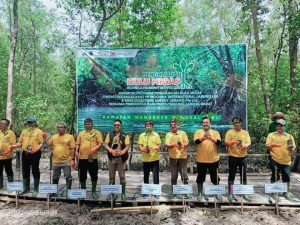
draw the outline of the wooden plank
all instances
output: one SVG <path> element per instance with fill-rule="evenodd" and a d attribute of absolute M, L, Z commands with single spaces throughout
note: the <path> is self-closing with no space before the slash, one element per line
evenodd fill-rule
<path fill-rule="evenodd" d="M 264 206 L 266 205 L 258 206 L 245 206 L 244 204 L 243 209 L 246 210 L 260 210 L 258 211 L 265 210 L 275 210 L 275 206 Z M 233 206 L 230 205 L 226 206 L 221 206 L 220 210 L 223 211 L 235 209 L 241 210 L 241 206 Z M 300 211 L 300 207 L 288 207 L 284 206 L 286 207 L 279 207 L 279 210 L 282 211 L 292 211 L 292 210 L 296 211 Z"/>
<path fill-rule="evenodd" d="M 144 213 L 149 213 L 151 210 L 151 206 L 140 206 L 136 207 L 126 207 L 114 208 L 112 211 L 110 208 L 106 208 L 94 209 L 90 211 L 93 212 L 97 212 L 104 213 L 109 212 L 109 213 L 113 212 L 118 213 L 137 212 Z M 160 206 L 153 206 L 152 209 L 153 211 L 166 210 L 170 209 L 171 210 L 182 210 L 183 208 L 183 206 L 178 206 L 174 205 L 170 206 L 162 205 L 164 206 L 158 205 Z"/>

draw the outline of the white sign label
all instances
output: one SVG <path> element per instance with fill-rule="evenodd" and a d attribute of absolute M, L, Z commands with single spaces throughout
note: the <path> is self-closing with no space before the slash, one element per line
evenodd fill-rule
<path fill-rule="evenodd" d="M 286 192 L 287 190 L 286 184 L 284 183 L 274 183 L 270 184 L 265 184 L 265 193 L 277 193 Z"/>
<path fill-rule="evenodd" d="M 67 191 L 68 193 L 68 198 L 73 199 L 82 199 L 86 198 L 86 189 L 71 189 Z"/>
<path fill-rule="evenodd" d="M 40 184 L 39 187 L 39 193 L 48 194 L 57 193 L 57 184 Z"/>
<path fill-rule="evenodd" d="M 233 185 L 233 194 L 240 195 L 250 195 L 254 194 L 254 189 L 253 185 Z"/>
<path fill-rule="evenodd" d="M 208 186 L 204 186 L 204 194 L 207 195 L 218 195 L 225 194 L 225 185 L 206 185 Z"/>
<path fill-rule="evenodd" d="M 8 182 L 7 185 L 7 191 L 23 191 L 23 182 Z"/>
<path fill-rule="evenodd" d="M 122 186 L 120 185 L 101 185 L 101 194 L 121 194 L 122 192 Z"/>
<path fill-rule="evenodd" d="M 142 184 L 141 193 L 141 194 L 152 195 L 161 195 L 161 186 L 158 184 Z"/>
<path fill-rule="evenodd" d="M 173 185 L 173 194 L 193 194 L 193 190 L 192 185 Z"/>

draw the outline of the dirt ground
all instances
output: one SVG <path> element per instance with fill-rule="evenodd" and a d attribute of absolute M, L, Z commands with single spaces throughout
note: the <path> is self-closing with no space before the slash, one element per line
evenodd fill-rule
<path fill-rule="evenodd" d="M 89 212 L 94 206 L 83 206 L 81 215 L 79 215 L 76 204 L 58 203 L 47 210 L 45 206 L 40 204 L 21 204 L 17 210 L 13 203 L 0 203 L 0 225 L 26 225 L 24 224 L 32 225 L 77 224 L 81 224 L 122 225 L 133 225 L 166 224 L 187 225 L 224 224 L 238 225 L 239 224 L 247 225 L 264 224 L 276 225 L 291 224 L 300 224 L 300 213 L 295 211 L 283 212 L 277 217 L 273 211 L 246 211 L 243 215 L 238 211 L 233 210 L 229 211 L 222 211 L 219 218 L 215 217 L 214 210 L 201 207 L 191 208 L 185 213 L 177 211 L 170 211 L 167 206 L 162 206 L 160 211 L 154 214 L 153 219 L 150 218 L 150 214 L 133 213 L 123 214 L 96 213 Z"/>

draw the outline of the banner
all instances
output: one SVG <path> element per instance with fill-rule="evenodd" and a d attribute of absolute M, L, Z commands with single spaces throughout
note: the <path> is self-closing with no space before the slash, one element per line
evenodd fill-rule
<path fill-rule="evenodd" d="M 144 131 L 144 122 L 151 119 L 155 124 L 155 130 L 159 132 L 166 132 L 170 130 L 169 124 L 171 119 L 179 120 L 181 124 L 181 129 L 187 132 L 193 132 L 201 127 L 201 120 L 203 116 L 209 115 L 213 122 L 213 128 L 222 131 L 230 129 L 232 116 L 241 116 L 247 129 L 247 59 L 246 52 L 247 48 L 245 44 L 236 44 L 234 45 L 223 45 L 164 47 L 125 49 L 80 48 L 77 52 L 76 66 L 78 94 L 77 98 L 78 108 L 78 129 L 82 131 L 84 118 L 91 117 L 94 121 L 94 127 L 102 131 L 112 131 L 114 119 L 121 119 L 123 123 L 123 130 L 129 132 L 137 132 Z"/>

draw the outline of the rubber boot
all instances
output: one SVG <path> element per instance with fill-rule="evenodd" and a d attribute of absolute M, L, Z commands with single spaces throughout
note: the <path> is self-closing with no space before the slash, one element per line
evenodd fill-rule
<path fill-rule="evenodd" d="M 52 184 L 54 184 L 58 185 L 59 181 L 60 180 L 54 179 L 52 179 Z M 52 197 L 57 197 L 58 195 L 58 193 L 53 193 L 49 195 Z"/>
<path fill-rule="evenodd" d="M 8 176 L 7 178 L 8 182 L 13 182 L 14 178 L 13 176 Z"/>
<path fill-rule="evenodd" d="M 198 193 L 197 199 L 198 201 L 202 201 L 204 197 L 203 190 L 203 183 L 197 183 Z"/>
<path fill-rule="evenodd" d="M 122 185 L 122 190 L 121 199 L 122 201 L 126 201 L 127 200 L 126 191 L 126 183 L 125 183 L 123 184 Z"/>
<path fill-rule="evenodd" d="M 86 189 L 86 181 L 82 182 L 80 182 L 80 185 L 81 189 Z"/>
<path fill-rule="evenodd" d="M 3 189 L 3 176 L 0 176 L 0 189 Z"/>
<path fill-rule="evenodd" d="M 27 193 L 30 189 L 30 178 L 23 178 L 23 192 L 20 194 L 24 194 Z"/>
<path fill-rule="evenodd" d="M 233 202 L 234 201 L 238 202 L 237 198 L 233 195 L 233 182 L 229 181 L 228 184 L 228 197 L 227 197 L 229 202 Z"/>
<path fill-rule="evenodd" d="M 290 182 L 288 182 L 286 183 L 287 187 L 287 192 L 284 192 L 283 194 L 284 198 L 285 198 L 290 201 L 293 201 L 293 197 L 291 196 L 290 189 Z"/>
<path fill-rule="evenodd" d="M 97 181 L 92 181 L 92 196 L 94 200 L 98 199 L 98 196 L 96 190 L 97 185 Z"/>
<path fill-rule="evenodd" d="M 32 195 L 32 197 L 36 197 L 37 196 L 39 192 L 39 188 L 40 178 L 36 178 L 38 179 L 34 179 L 34 189 Z"/>
<path fill-rule="evenodd" d="M 66 182 L 67 190 L 71 189 L 72 185 L 72 180 L 66 180 Z"/>
<path fill-rule="evenodd" d="M 68 190 L 70 190 L 72 186 L 72 180 L 66 180 L 67 194 L 67 199 L 68 197 Z"/>

